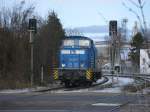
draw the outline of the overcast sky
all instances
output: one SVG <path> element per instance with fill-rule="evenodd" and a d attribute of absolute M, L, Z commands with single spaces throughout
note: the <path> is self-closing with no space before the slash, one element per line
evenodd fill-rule
<path fill-rule="evenodd" d="M 83 26 L 96 25 L 106 25 L 106 23 L 102 17 L 100 16 L 99 12 L 103 14 L 103 15 L 108 21 L 112 19 L 119 20 L 119 21 L 124 18 L 128 18 L 129 22 L 128 21 L 128 26 L 131 27 L 136 19 L 136 16 L 132 13 L 127 10 L 122 4 L 122 1 L 125 1 L 128 5 L 128 6 L 133 8 L 135 11 L 139 11 L 138 9 L 126 0 L 24 0 L 29 3 L 34 3 L 36 8 L 36 12 L 43 17 L 47 17 L 45 16 L 47 15 L 49 10 L 55 10 L 56 13 L 57 11 L 58 16 L 60 19 L 62 23 L 65 28 L 71 27 L 71 28 Z M 150 9 L 150 0 L 144 0 L 148 2 L 146 2 L 145 9 L 144 7 L 147 22 L 149 23 L 150 17 L 149 13 Z M 20 0 L 0 0 L 1 1 L 1 5 L 6 5 L 4 6 L 10 7 L 16 2 L 22 1 Z M 136 1 L 138 0 L 134 0 L 132 1 Z"/>

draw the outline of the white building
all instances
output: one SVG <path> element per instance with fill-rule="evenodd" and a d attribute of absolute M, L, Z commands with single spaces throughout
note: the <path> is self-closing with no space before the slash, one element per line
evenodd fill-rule
<path fill-rule="evenodd" d="M 140 73 L 149 74 L 150 74 L 150 49 L 141 49 L 140 52 Z"/>

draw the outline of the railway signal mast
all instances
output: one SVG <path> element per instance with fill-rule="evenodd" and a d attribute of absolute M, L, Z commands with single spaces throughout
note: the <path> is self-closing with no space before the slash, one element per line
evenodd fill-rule
<path fill-rule="evenodd" d="M 120 48 L 119 50 L 120 46 L 120 40 L 118 39 L 117 32 L 118 32 L 117 29 L 117 21 L 115 20 L 111 20 L 109 23 L 109 35 L 111 39 L 110 46 L 111 46 L 110 49 L 110 55 L 111 69 L 112 78 L 112 82 L 114 82 L 113 76 L 114 74 L 114 72 L 116 69 L 118 73 L 120 70 L 120 65 L 119 67 L 120 63 Z"/>
<path fill-rule="evenodd" d="M 30 40 L 29 40 L 31 47 L 31 75 L 30 79 L 31 83 L 31 86 L 33 86 L 33 79 L 34 75 L 33 66 L 33 48 L 34 44 L 33 46 L 34 40 L 34 35 L 36 32 L 37 27 L 36 24 L 37 23 L 36 19 L 32 18 L 33 19 L 29 19 L 29 28 L 28 28 L 30 35 Z"/>

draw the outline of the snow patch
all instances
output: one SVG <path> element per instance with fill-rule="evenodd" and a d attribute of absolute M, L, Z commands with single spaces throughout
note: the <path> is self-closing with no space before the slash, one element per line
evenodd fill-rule
<path fill-rule="evenodd" d="M 117 80 L 116 76 L 114 79 L 116 83 L 114 86 L 123 86 L 131 84 L 134 82 L 134 79 L 128 78 L 120 78 L 120 76 Z"/>
<path fill-rule="evenodd" d="M 45 89 L 48 87 L 34 87 L 36 88 L 31 88 L 17 89 L 12 89 L 0 90 L 0 93 L 8 94 L 12 94 L 15 93 L 13 94 L 18 93 L 26 93 L 35 91 Z"/>
<path fill-rule="evenodd" d="M 96 90 L 92 92 L 105 93 L 121 93 L 121 91 L 122 93 L 121 88 L 117 87 L 113 88 L 106 88 L 102 90 Z"/>
<path fill-rule="evenodd" d="M 8 93 L 6 94 L 13 93 L 24 93 L 32 91 L 31 90 L 27 88 L 25 89 L 17 89 L 13 90 L 11 89 L 1 90 L 0 93 Z"/>
<path fill-rule="evenodd" d="M 97 104 L 92 104 L 92 106 L 120 106 L 122 104 L 116 103 L 95 103 Z"/>
<path fill-rule="evenodd" d="M 117 77 L 119 78 L 115 77 L 114 76 L 113 80 L 112 82 L 112 77 L 109 77 L 109 81 L 103 85 L 112 84 L 113 84 L 113 86 L 109 88 L 105 88 L 101 90 L 96 90 L 92 92 L 96 92 L 109 93 L 121 93 L 122 91 L 122 87 L 133 83 L 134 81 L 135 80 L 131 78 L 127 78 Z"/>
<path fill-rule="evenodd" d="M 122 87 L 133 83 L 135 81 L 131 78 L 127 78 L 117 77 L 119 78 L 115 77 L 114 78 L 114 82 L 112 82 L 112 78 L 110 77 L 109 76 L 109 81 L 102 85 L 105 85 L 103 86 L 110 84 L 114 83 L 113 84 L 113 86 L 109 88 L 100 89 L 98 90 L 94 90 L 90 88 L 91 89 L 83 89 L 71 91 L 60 90 L 54 91 L 50 91 L 53 93 L 72 93 L 79 92 L 77 93 L 82 92 L 94 92 L 109 93 L 121 93 L 122 91 Z M 19 89 L 11 90 L 13 89 L 1 90 L 0 93 L 10 94 L 8 93 L 27 93 L 32 92 L 38 90 L 46 89 L 48 87 L 37 87 L 35 88 L 31 88 Z M 97 83 L 101 83 L 104 79 L 104 77 L 103 77 L 96 82 Z"/>
<path fill-rule="evenodd" d="M 112 83 L 112 79 L 113 78 L 109 77 L 109 81 L 102 85 L 106 86 L 104 85 L 112 84 L 113 83 L 113 86 L 109 88 L 100 89 L 98 90 L 94 90 L 90 88 L 91 89 L 84 89 L 69 91 L 60 90 L 58 91 L 52 91 L 55 93 L 80 93 L 83 92 L 81 93 L 87 92 L 91 92 L 106 93 L 121 93 L 122 91 L 122 87 L 129 84 L 131 84 L 135 81 L 131 78 L 127 78 L 117 77 L 119 78 L 115 77 L 114 78 L 114 83 L 113 81 Z M 104 80 L 104 76 L 103 78 L 98 80 L 96 83 L 100 83 Z"/>
<path fill-rule="evenodd" d="M 102 78 L 97 80 L 96 83 L 102 83 L 104 79 L 104 77 L 102 77 Z"/>

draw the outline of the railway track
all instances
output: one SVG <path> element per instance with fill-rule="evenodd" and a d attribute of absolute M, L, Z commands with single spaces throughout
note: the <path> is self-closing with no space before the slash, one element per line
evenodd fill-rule
<path fill-rule="evenodd" d="M 90 86 L 82 86 L 69 88 L 67 88 L 63 91 L 71 91 L 83 89 L 87 89 L 95 87 L 101 85 L 105 83 L 109 80 L 106 76 L 103 76 L 104 79 L 100 82 L 99 83 L 95 83 Z"/>
<path fill-rule="evenodd" d="M 64 89 L 64 87 L 55 87 L 53 88 L 44 89 L 35 91 L 33 92 L 44 92 L 57 90 Z"/>
<path fill-rule="evenodd" d="M 108 75 L 105 74 L 104 76 L 110 76 L 119 77 L 123 77 L 134 78 L 132 79 L 137 78 L 144 80 L 150 81 L 150 75 L 142 74 L 138 74 L 134 73 L 136 74 L 130 73 L 132 74 L 127 73 L 129 74 L 121 74 L 115 75 L 117 74 L 111 75 L 113 74 L 106 74 Z"/>
<path fill-rule="evenodd" d="M 116 75 L 109 74 L 104 76 L 109 76 L 120 77 L 124 77 L 136 79 L 138 81 L 143 82 L 147 81 L 145 82 L 150 83 L 150 75 L 140 74 L 131 74 L 133 75 L 129 74 L 124 74 L 126 75 L 122 74 Z"/>
<path fill-rule="evenodd" d="M 125 77 L 137 77 L 135 76 L 140 77 L 149 77 L 150 79 L 150 74 L 146 74 L 134 73 L 125 73 L 113 74 L 113 75 L 109 73 L 104 73 L 106 72 L 102 73 L 105 75 L 103 76 L 118 76 L 122 77 L 120 76 Z"/>
<path fill-rule="evenodd" d="M 103 76 L 103 80 L 102 81 L 98 83 L 94 83 L 90 86 L 79 86 L 67 88 L 65 86 L 61 86 L 52 88 L 45 89 L 36 91 L 34 92 L 49 92 L 62 90 L 63 91 L 73 91 L 83 89 L 89 89 L 105 84 L 107 82 L 108 82 L 109 79 L 108 76 L 112 76 L 113 75 L 105 75 L 107 76 Z M 146 84 L 150 85 L 150 77 L 137 76 L 135 77 L 136 76 L 126 75 L 117 75 L 119 76 L 115 75 L 113 76 L 115 77 L 126 77 L 135 79 L 137 83 L 136 85 L 139 86 Z"/>
<path fill-rule="evenodd" d="M 143 91 L 143 89 L 145 89 L 149 87 L 150 87 L 150 75 L 140 74 L 135 74 L 137 73 L 133 74 L 127 74 L 123 75 L 125 74 L 114 75 L 108 74 L 110 75 L 105 75 L 109 77 L 109 76 L 113 77 L 111 76 L 118 77 L 122 77 L 131 78 L 135 80 L 133 84 L 128 86 L 131 86 L 128 88 L 132 88 L 134 90 L 130 90 L 135 92 L 139 91 Z"/>
<path fill-rule="evenodd" d="M 103 76 L 103 80 L 101 82 L 92 84 L 91 86 L 83 86 L 73 87 L 67 88 L 64 86 L 57 87 L 45 89 L 34 91 L 35 92 L 44 92 L 55 91 L 59 90 L 68 91 L 72 91 L 76 90 L 85 89 L 91 88 L 101 85 L 105 83 L 109 80 L 106 76 Z"/>
<path fill-rule="evenodd" d="M 93 87 L 104 84 L 107 82 L 108 82 L 109 79 L 107 78 L 109 77 L 103 76 L 104 80 L 102 82 L 94 84 L 93 84 L 92 88 Z"/>

